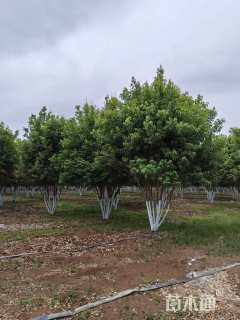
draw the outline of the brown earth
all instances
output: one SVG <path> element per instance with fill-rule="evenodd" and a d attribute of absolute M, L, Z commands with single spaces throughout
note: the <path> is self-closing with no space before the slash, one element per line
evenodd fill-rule
<path fill-rule="evenodd" d="M 205 250 L 195 250 L 191 247 L 177 246 L 167 239 L 164 233 L 159 236 L 153 236 L 145 232 L 111 233 L 105 233 L 73 228 L 65 229 L 64 235 L 39 237 L 33 239 L 4 242 L 0 244 L 0 255 L 9 255 L 33 251 L 36 255 L 10 260 L 0 260 L 0 301 L 1 309 L 0 320 L 22 320 L 30 319 L 35 316 L 71 309 L 122 290 L 158 281 L 163 282 L 170 279 L 181 279 L 190 271 L 204 270 L 211 267 L 220 266 L 233 262 L 239 261 L 239 257 L 218 257 L 208 256 Z M 73 319 L 106 319 L 117 320 L 144 319 L 148 320 L 161 319 L 240 319 L 239 299 L 240 295 L 240 267 L 227 272 L 223 272 L 212 278 L 199 282 L 139 295 L 131 296 L 80 315 Z M 213 313 L 203 314 L 197 313 L 183 314 L 165 313 L 165 299 L 168 294 L 190 295 L 213 294 L 217 297 L 217 310 Z M 21 223 L 26 225 L 36 223 L 41 227 L 41 222 L 36 209 L 27 208 L 22 205 L 12 217 L 7 210 L 1 213 L 1 223 L 9 225 Z"/>

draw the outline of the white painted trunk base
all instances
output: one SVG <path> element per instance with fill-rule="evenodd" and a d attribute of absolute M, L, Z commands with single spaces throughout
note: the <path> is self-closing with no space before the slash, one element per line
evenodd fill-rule
<path fill-rule="evenodd" d="M 118 207 L 120 199 L 120 195 L 119 194 L 117 195 L 116 196 L 113 200 L 113 205 L 114 209 L 118 209 Z"/>
<path fill-rule="evenodd" d="M 53 215 L 55 213 L 57 206 L 57 197 L 55 196 L 51 197 L 44 195 L 44 199 L 45 205 L 49 214 Z"/>
<path fill-rule="evenodd" d="M 53 215 L 55 212 L 57 207 L 57 203 L 60 198 L 60 190 L 57 188 L 47 188 L 43 191 L 44 201 L 45 205 L 47 210 L 49 214 Z"/>
<path fill-rule="evenodd" d="M 103 220 L 108 220 L 110 218 L 113 206 L 113 203 L 112 198 L 108 198 L 104 199 L 101 199 L 99 200 L 99 204 L 101 209 L 102 217 Z"/>
<path fill-rule="evenodd" d="M 208 191 L 207 194 L 207 199 L 210 203 L 214 203 L 215 198 L 216 194 L 216 192 L 215 192 L 211 190 L 212 191 Z"/>
<path fill-rule="evenodd" d="M 147 210 L 151 231 L 155 232 L 159 229 L 161 225 L 164 221 L 168 213 L 169 209 L 169 204 L 164 200 L 155 201 L 153 200 L 147 200 L 146 203 Z"/>
<path fill-rule="evenodd" d="M 82 196 L 87 190 L 87 188 L 83 186 L 82 186 L 80 187 L 79 188 L 79 195 Z"/>
<path fill-rule="evenodd" d="M 234 187 L 232 189 L 232 196 L 235 201 L 240 201 L 240 190 L 239 192 L 238 188 Z"/>
<path fill-rule="evenodd" d="M 0 193 L 0 208 L 2 208 L 4 204 L 4 200 L 3 195 L 4 194 Z"/>
<path fill-rule="evenodd" d="M 111 196 L 109 194 L 107 187 L 105 187 L 104 190 L 97 189 L 98 193 L 98 199 L 101 211 L 102 217 L 103 220 L 107 220 L 110 218 L 113 209 L 116 204 L 116 199 L 118 195 L 119 189 L 120 188 L 115 188 Z M 118 202 L 117 203 L 118 205 Z"/>

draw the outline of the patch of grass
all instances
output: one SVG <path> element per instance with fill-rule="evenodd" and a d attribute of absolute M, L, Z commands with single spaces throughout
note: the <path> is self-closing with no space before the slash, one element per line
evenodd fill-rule
<path fill-rule="evenodd" d="M 40 237 L 57 236 L 63 235 L 65 233 L 64 229 L 56 228 L 58 229 L 52 228 L 49 228 L 45 229 L 36 229 L 28 230 L 12 231 L 0 232 L 0 241 L 2 242 L 11 241 L 30 240 L 34 238 Z"/>
<path fill-rule="evenodd" d="M 160 228 L 160 233 L 166 232 L 178 245 L 189 245 L 198 248 L 207 247 L 210 253 L 216 255 L 228 255 L 240 253 L 240 204 L 235 202 L 217 202 L 213 205 L 206 202 L 189 202 L 186 209 L 195 212 L 205 212 L 206 214 L 198 214 L 191 216 L 183 216 L 174 215 L 174 219 L 170 215 L 166 222 Z M 100 209 L 97 205 L 89 204 L 80 204 L 76 202 L 61 201 L 59 205 L 57 214 L 49 219 L 58 219 L 73 226 L 80 228 L 86 228 L 93 229 L 99 232 L 125 232 L 139 230 L 149 231 L 149 225 L 147 217 L 146 210 L 139 209 L 134 211 L 129 209 L 129 198 L 133 203 L 133 199 L 128 196 L 122 200 L 119 209 L 113 211 L 113 217 L 108 221 L 102 222 L 101 217 Z"/>
<path fill-rule="evenodd" d="M 55 307 L 61 305 L 68 305 L 68 306 L 80 301 L 80 293 L 74 290 L 70 290 L 70 291 L 55 293 L 52 297 L 49 304 L 51 307 Z"/>
<path fill-rule="evenodd" d="M 56 219 L 61 220 L 66 223 L 66 222 L 73 226 L 88 228 L 90 228 L 100 232 L 126 231 L 130 231 L 142 229 L 148 230 L 148 223 L 147 216 L 143 210 L 139 211 L 132 211 L 124 208 L 124 206 L 119 209 L 113 211 L 112 217 L 107 221 L 101 221 L 101 212 L 99 206 L 93 205 L 79 204 L 75 202 L 70 202 L 62 201 L 59 205 L 58 210 L 55 216 L 51 217 L 52 220 Z"/>
<path fill-rule="evenodd" d="M 66 292 L 61 295 L 60 296 L 60 303 L 65 304 L 69 303 L 71 304 L 76 303 L 79 299 L 79 293 L 76 291 L 73 290 Z"/>
<path fill-rule="evenodd" d="M 166 239 L 161 240 L 168 243 L 172 240 L 179 245 L 188 245 L 199 248 L 209 248 L 209 253 L 217 255 L 228 255 L 240 253 L 240 203 L 229 201 L 217 201 L 213 204 L 210 204 L 206 201 L 192 199 L 187 201 L 186 200 L 174 202 L 174 209 L 160 229 L 160 234 L 166 234 Z M 83 229 L 88 230 L 94 230 L 98 232 L 127 232 L 139 230 L 149 231 L 149 224 L 142 195 L 133 193 L 123 193 L 121 197 L 119 209 L 113 211 L 112 218 L 103 222 L 101 218 L 101 212 L 96 200 L 95 195 L 91 194 L 82 197 L 74 195 L 64 195 L 63 200 L 60 201 L 55 215 L 40 214 L 38 220 L 51 223 L 57 226 L 62 225 L 65 227 L 59 228 L 54 228 L 50 227 L 45 229 L 16 231 L 0 232 L 0 241 L 25 240 L 30 240 L 37 237 L 59 236 L 74 233 L 75 230 Z M 41 207 L 41 213 L 43 210 L 43 203 L 38 199 L 23 199 L 22 202 L 28 206 Z M 193 215 L 181 215 L 185 210 L 193 213 Z M 149 249 L 154 251 L 154 247 Z"/>
<path fill-rule="evenodd" d="M 228 255 L 240 253 L 240 204 L 235 202 L 217 202 L 213 205 L 206 202 L 200 203 L 191 202 L 187 209 L 196 212 L 204 212 L 207 214 L 203 214 L 182 217 L 176 215 L 173 220 L 170 215 L 168 220 L 160 227 L 160 233 L 166 232 L 178 245 L 189 245 L 197 248 L 206 247 L 209 249 L 209 253 L 216 255 Z M 76 202 L 72 202 L 62 201 L 59 207 L 56 217 L 75 226 L 93 229 L 99 232 L 118 232 L 140 230 L 149 230 L 149 226 L 146 211 L 141 209 L 134 211 L 128 209 L 128 198 L 123 200 L 119 209 L 113 211 L 113 216 L 109 221 L 105 222 L 101 221 L 101 214 L 98 206 L 88 205 L 84 204 L 80 205 Z"/>
<path fill-rule="evenodd" d="M 65 201 L 61 201 L 58 206 L 58 207 L 56 215 L 52 216 L 52 219 L 56 218 L 54 217 L 61 218 L 65 221 L 69 221 L 70 222 L 76 220 L 84 220 L 87 218 L 91 219 L 97 217 L 100 211 L 96 205 L 86 204 L 81 204 L 74 202 Z"/>
<path fill-rule="evenodd" d="M 24 298 L 19 301 L 19 305 L 23 307 L 40 307 L 44 305 L 44 299 L 40 297 L 38 298 Z"/>
<path fill-rule="evenodd" d="M 228 204 L 224 203 L 208 209 L 209 211 L 209 215 L 185 217 L 179 217 L 173 222 L 170 220 L 162 226 L 162 230 L 169 232 L 173 237 L 178 245 L 190 245 L 196 247 L 208 247 L 209 253 L 217 255 L 223 255 L 240 254 L 240 210 L 238 205 L 230 205 L 228 209 Z"/>

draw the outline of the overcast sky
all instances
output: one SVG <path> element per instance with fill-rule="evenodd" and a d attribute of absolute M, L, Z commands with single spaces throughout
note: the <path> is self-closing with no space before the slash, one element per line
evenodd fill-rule
<path fill-rule="evenodd" d="M 25 124 L 30 114 L 38 112 L 44 104 L 59 115 L 72 116 L 74 112 L 74 106 L 87 101 L 101 106 L 104 98 L 107 94 L 117 95 L 123 87 L 128 85 L 133 74 L 140 81 L 151 80 L 158 66 L 163 65 L 167 76 L 183 89 L 193 95 L 200 94 L 213 106 L 218 110 L 219 116 L 226 119 L 224 133 L 232 126 L 240 126 L 240 1 L 236 0 L 127 0 L 90 0 L 86 1 L 76 0 L 0 0 L 0 121 L 3 121 L 13 129 L 21 129 Z"/>

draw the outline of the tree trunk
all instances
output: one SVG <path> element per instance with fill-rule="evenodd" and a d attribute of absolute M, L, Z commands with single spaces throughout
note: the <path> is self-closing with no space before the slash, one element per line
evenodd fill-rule
<path fill-rule="evenodd" d="M 82 196 L 87 190 L 88 189 L 84 186 L 80 186 L 79 189 L 79 195 Z"/>
<path fill-rule="evenodd" d="M 113 200 L 113 205 L 114 209 L 118 209 L 120 198 L 120 190 L 119 188 L 118 193 L 117 191 Z"/>
<path fill-rule="evenodd" d="M 12 199 L 14 208 L 16 206 L 17 198 L 18 191 L 18 187 L 14 187 L 12 191 L 13 193 L 13 198 Z"/>
<path fill-rule="evenodd" d="M 150 227 L 152 232 L 154 232 L 158 231 L 161 225 L 164 221 L 169 211 L 169 209 L 172 198 L 174 191 L 174 189 L 165 189 L 161 187 L 159 188 L 155 188 L 151 186 L 149 187 L 145 188 L 146 204 L 148 216 Z"/>
<path fill-rule="evenodd" d="M 4 196 L 5 188 L 4 187 L 0 187 L 0 208 L 2 208 L 4 204 Z"/>
<path fill-rule="evenodd" d="M 119 188 L 117 187 L 108 186 L 104 185 L 106 186 L 100 186 L 96 188 L 99 204 L 101 209 L 102 217 L 103 220 L 107 220 L 110 218 L 114 205 L 115 199 L 119 191 Z"/>
<path fill-rule="evenodd" d="M 208 190 L 207 193 L 207 198 L 210 203 L 214 203 L 215 195 L 216 197 L 216 192 L 212 190 Z"/>
<path fill-rule="evenodd" d="M 44 200 L 45 205 L 49 214 L 53 215 L 55 213 L 57 206 L 57 202 L 60 198 L 61 189 L 57 186 L 48 186 L 46 187 L 45 187 L 43 192 Z"/>
<path fill-rule="evenodd" d="M 232 190 L 232 196 L 235 201 L 240 201 L 240 191 L 238 187 L 233 187 Z"/>
<path fill-rule="evenodd" d="M 3 194 L 0 192 L 0 208 L 2 208 L 4 204 Z"/>

